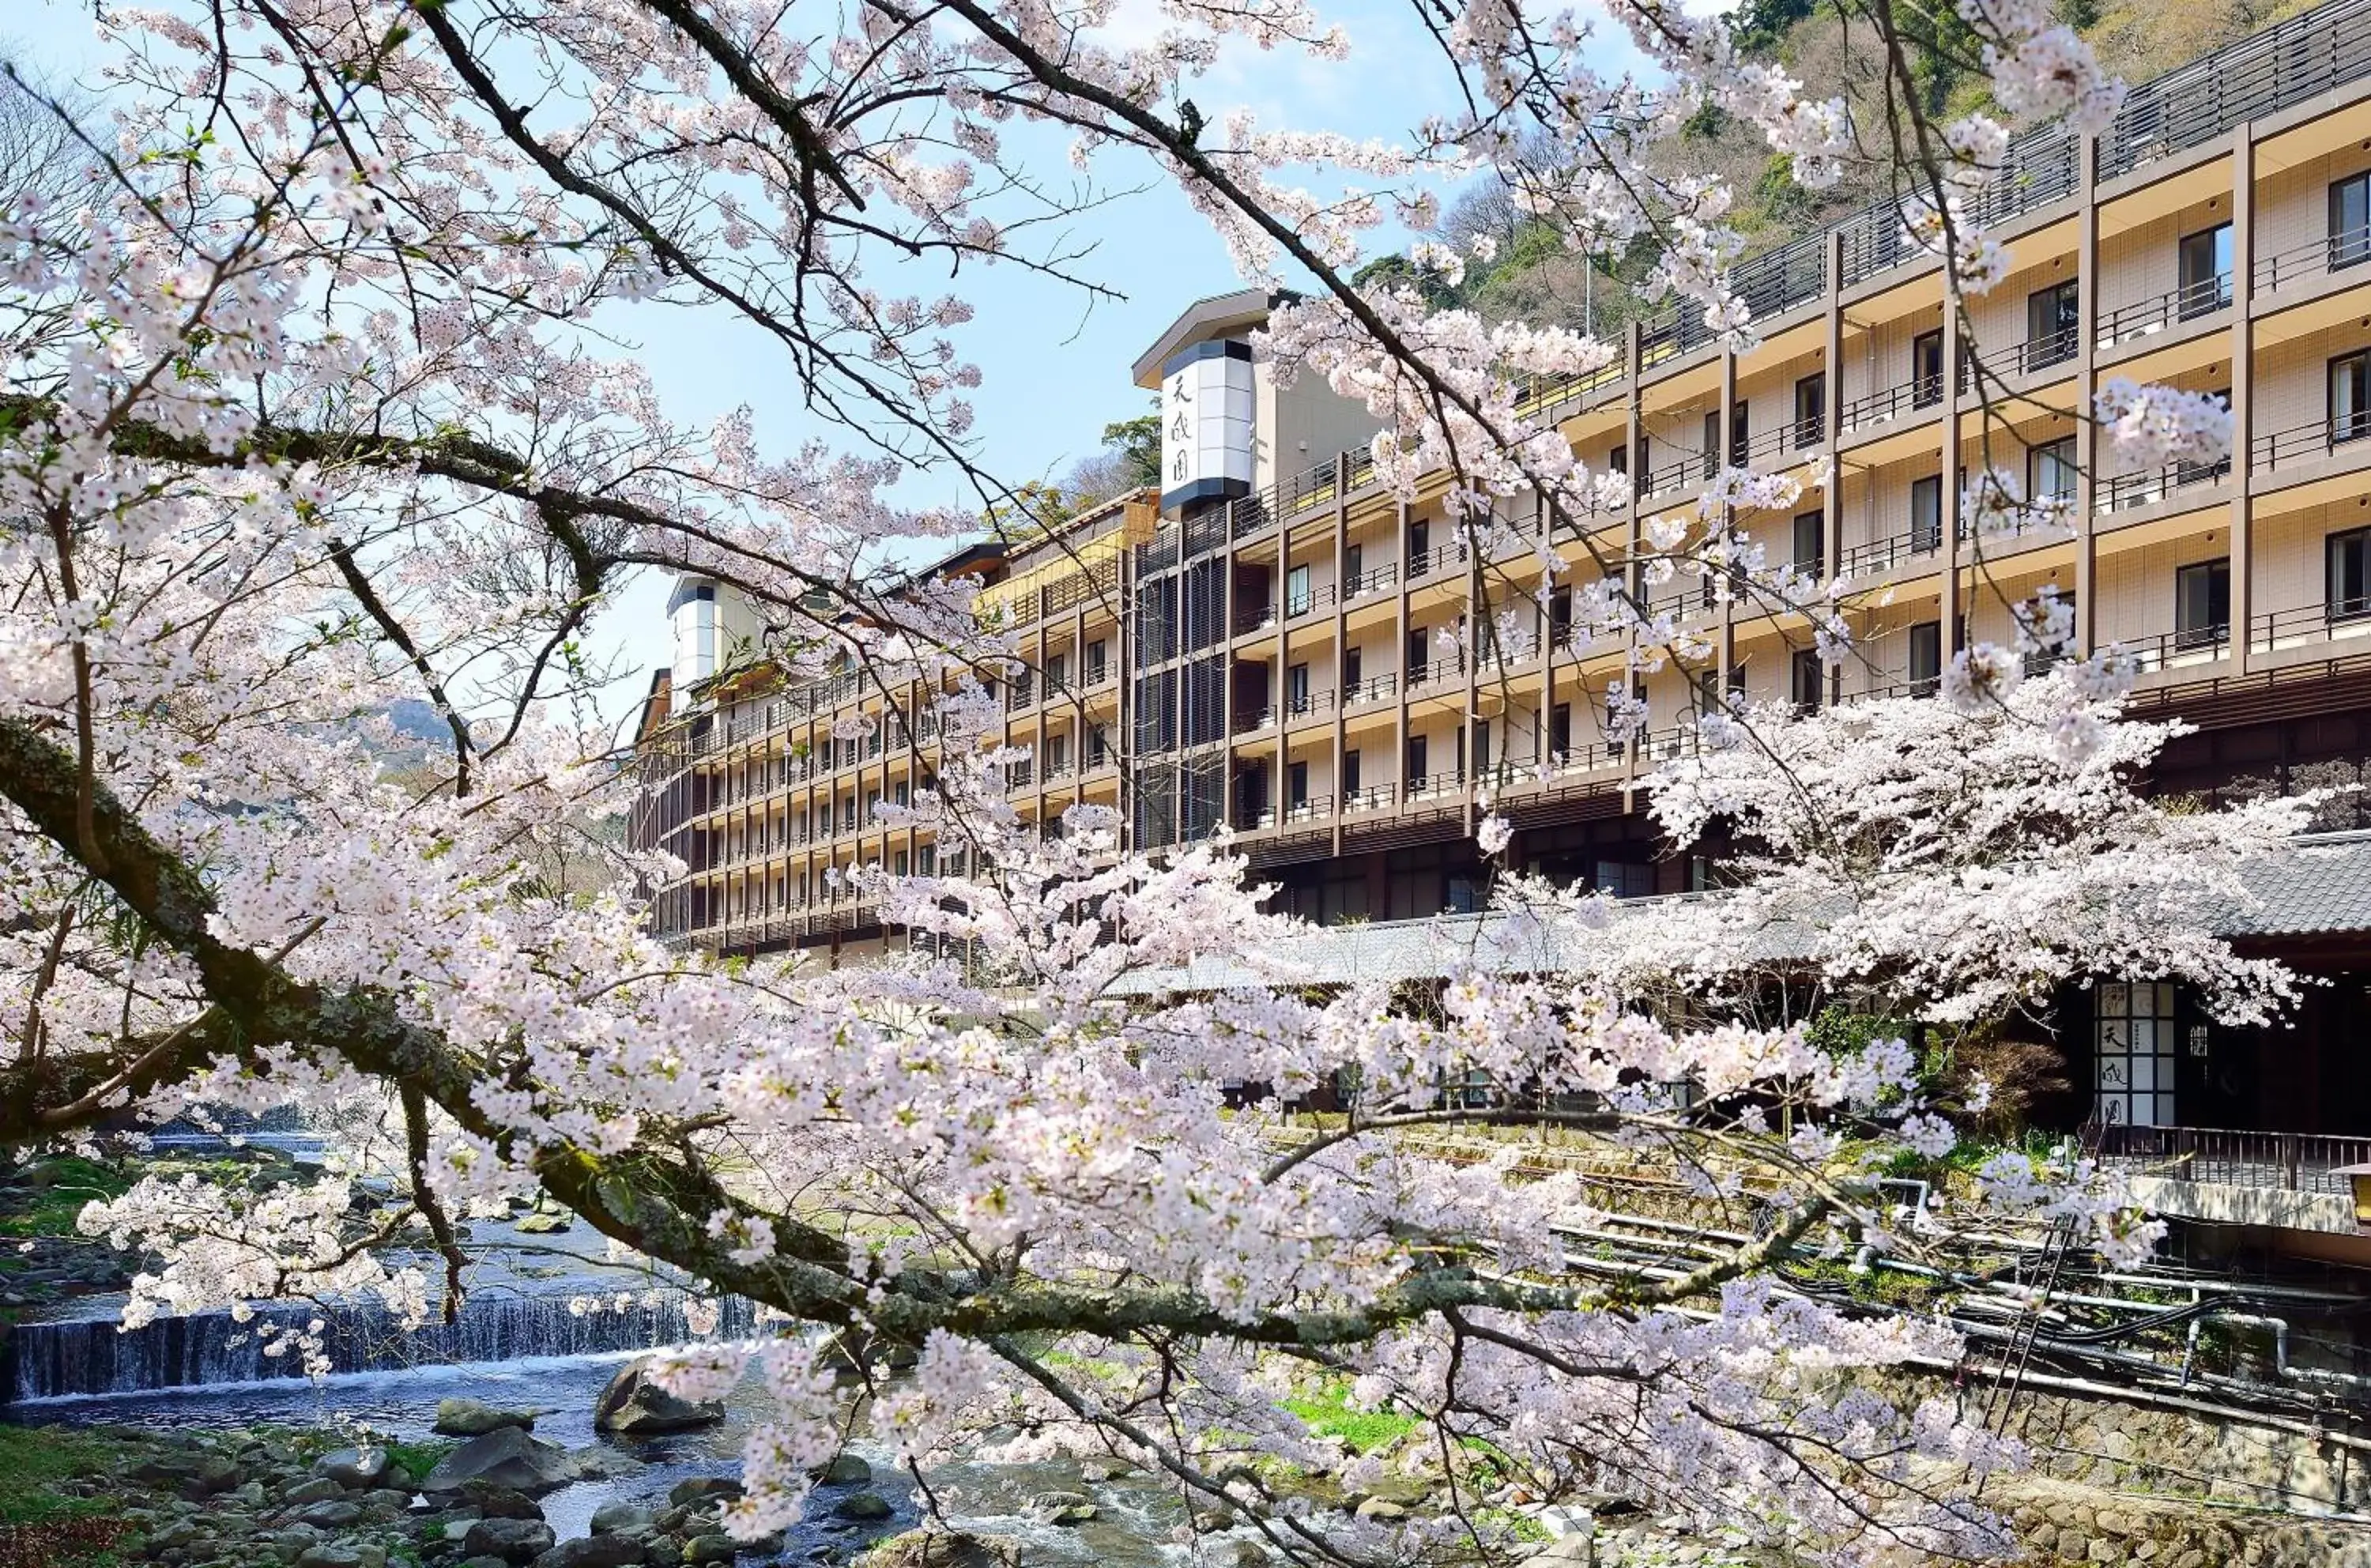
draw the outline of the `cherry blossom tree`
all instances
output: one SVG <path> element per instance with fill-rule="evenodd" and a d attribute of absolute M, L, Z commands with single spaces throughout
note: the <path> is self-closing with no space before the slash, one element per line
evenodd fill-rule
<path fill-rule="evenodd" d="M 0 795 L 6 795 L 0 1138 L 31 1147 L 233 1112 L 295 1111 L 340 1139 L 337 1173 L 269 1193 L 150 1181 L 85 1222 L 164 1261 L 134 1287 L 130 1320 L 306 1296 L 376 1296 L 411 1321 L 459 1309 L 471 1276 L 459 1223 L 540 1192 L 667 1278 L 774 1309 L 761 1339 L 685 1347 L 665 1375 L 686 1393 L 754 1378 L 769 1396 L 732 1524 L 753 1538 L 791 1519 L 845 1421 L 820 1330 L 909 1344 L 919 1363 L 871 1407 L 914 1466 L 967 1444 L 1120 1455 L 1302 1562 L 1399 1562 L 1516 1552 L 1471 1457 L 1551 1503 L 1606 1486 L 1818 1555 L 2005 1550 L 1972 1480 L 2016 1456 L 1933 1401 L 1885 1398 L 1878 1375 L 1957 1352 L 1937 1325 L 1857 1319 L 1778 1289 L 1773 1262 L 1884 1229 L 1871 1175 L 1893 1151 L 1949 1139 L 1900 1041 L 1833 1055 L 1790 1024 L 1661 1022 L 1613 974 L 1456 974 L 1429 1010 L 1297 979 L 1205 995 L 1158 978 L 1200 956 L 1264 963 L 1280 931 L 1221 844 L 1152 860 L 1116 852 L 1116 823 L 1082 809 L 1051 839 L 1006 804 L 980 670 L 1009 653 L 956 590 L 882 571 L 873 542 L 964 531 L 977 509 L 898 506 L 888 481 L 920 467 L 1012 502 L 971 437 L 964 297 L 904 290 L 993 263 L 1107 290 L 1061 235 L 1094 180 L 1167 179 L 1223 234 L 1246 278 L 1303 284 L 1265 349 L 1370 406 L 1387 483 L 1450 467 L 1481 531 L 1492 499 L 1524 494 L 1572 527 L 1627 493 L 1523 410 L 1527 384 L 1609 363 L 1606 343 L 1428 308 L 1406 287 L 1348 282 L 1366 251 L 1433 222 L 1440 183 L 1486 167 L 1589 255 L 1651 236 L 1660 282 L 1741 346 L 1753 325 L 1724 283 L 1726 191 L 1669 168 L 1679 128 L 1707 105 L 1757 126 L 1810 184 L 1858 157 L 1897 172 L 1914 230 L 1964 295 L 2000 274 L 1968 201 L 1999 168 L 1999 117 L 1867 127 L 1733 49 L 1721 21 L 1625 0 L 1607 11 L 1650 75 L 1606 75 L 1587 26 L 1494 3 L 1418 13 L 1440 43 L 1440 104 L 1401 148 L 1198 115 L 1185 92 L 1224 46 L 1345 53 L 1348 40 L 1299 0 L 1174 0 L 1152 43 L 1107 42 L 1113 6 L 997 0 L 779 8 L 691 0 L 195 0 L 104 18 L 117 52 L 87 181 L 63 199 L 14 196 L 0 232 L 8 375 L 0 417 L 7 607 L 0 616 Z M 1830 957 L 1945 1015 L 1998 1008 L 2048 976 L 2117 965 L 2191 977 L 2248 1009 L 2279 988 L 2202 934 L 2212 868 L 2169 875 L 2157 850 L 2211 836 L 2132 808 L 2110 659 L 2018 692 L 2003 650 L 1972 649 L 1951 675 L 1955 702 L 1800 737 L 1735 714 L 1660 798 L 1676 830 L 1716 812 L 1752 817 L 1781 897 L 1810 872 L 1865 894 Z M 766 607 L 768 655 L 790 679 L 840 667 L 945 694 L 943 790 L 906 809 L 969 850 L 965 876 L 886 885 L 899 918 L 987 957 L 822 974 L 790 958 L 722 966 L 646 935 L 629 853 L 592 892 L 537 874 L 629 787 L 592 719 L 588 624 L 633 571 L 704 572 Z M 1417 1135 L 1521 1122 L 1587 1131 L 1755 1220 L 1755 1236 L 1678 1277 L 1610 1282 L 1567 1270 L 1557 1230 L 1590 1217 L 1590 1193 L 1517 1158 L 1439 1159 Z M 1336 1460 L 1278 1396 L 1319 1385 L 1419 1419 L 1453 1506 L 1417 1524 L 1343 1518 L 1273 1487 L 1269 1463 Z M 693 307 L 732 318 L 839 440 L 769 451 L 746 416 L 686 424 L 612 335 Z M 1981 52 L 2003 114 L 2102 116 L 2116 91 L 2038 5 L 1966 5 L 1949 44 Z M 1819 615 L 1842 652 L 1832 592 L 1746 558 L 1733 519 L 1794 485 L 1737 470 L 1655 552 Z M 2110 898 L 2113 923 L 2017 910 L 2008 877 L 1963 877 L 1991 805 L 1905 834 L 1916 800 L 1950 787 L 1998 802 L 2069 899 Z M 2113 1191 L 2011 1159 L 1987 1173 L 1988 1206 L 2067 1219 L 2119 1256 L 2150 1236 Z M 2228 430 L 2177 395 L 2121 387 L 2100 417 L 2134 449 L 2203 461 Z M 397 698 L 430 701 L 450 731 L 432 787 L 383 772 L 368 743 Z M 1621 589 L 1588 591 L 1586 618 L 1684 658 L 1683 641 Z M 1277 1108 L 1350 1071 L 1358 1113 L 1313 1129 Z M 1524 1111 L 1449 1105 L 1442 1084 L 1476 1073 L 1525 1090 Z M 2046 966 L 1988 963 L 1980 942 L 2012 928 L 2051 944 Z M 401 1200 L 357 1234 L 348 1202 L 358 1176 L 388 1177 Z M 1949 916 L 1890 895 L 1894 872 L 1957 890 Z M 1048 127 L 1073 138 L 1075 171 L 1038 167 L 1024 151 Z M 1903 819 L 1839 803 L 1893 779 Z M 1912 22 L 1853 3 L 1898 50 Z"/>

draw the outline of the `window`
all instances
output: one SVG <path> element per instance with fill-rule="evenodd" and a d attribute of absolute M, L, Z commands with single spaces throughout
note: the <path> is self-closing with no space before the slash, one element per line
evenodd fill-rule
<path fill-rule="evenodd" d="M 1407 559 L 1410 564 L 1410 574 L 1414 575 L 1424 569 L 1429 550 L 1428 539 L 1429 526 L 1428 521 L 1415 521 L 1408 525 L 1406 536 Z"/>
<path fill-rule="evenodd" d="M 1557 703 L 1551 709 L 1549 735 L 1551 756 L 1563 757 L 1569 754 L 1571 746 L 1571 711 L 1569 703 Z"/>
<path fill-rule="evenodd" d="M 1732 405 L 1729 462 L 1733 467 L 1742 467 L 1747 461 L 1750 441 L 1749 404 L 1741 398 Z"/>
<path fill-rule="evenodd" d="M 1069 690 L 1069 653 L 1064 651 L 1051 654 L 1047 659 L 1044 671 L 1046 690 L 1050 697 Z"/>
<path fill-rule="evenodd" d="M 1362 669 L 1363 663 L 1362 649 L 1354 647 L 1346 651 L 1343 657 L 1343 679 L 1347 697 L 1350 694 L 1355 693 L 1363 683 Z"/>
<path fill-rule="evenodd" d="M 1609 451 L 1606 461 L 1606 471 L 1626 475 L 1630 472 L 1629 455 L 1626 446 L 1617 445 Z"/>
<path fill-rule="evenodd" d="M 1789 699 L 1799 713 L 1815 712 L 1822 706 L 1825 679 L 1824 665 L 1816 649 L 1804 649 L 1792 651 L 1789 661 Z"/>
<path fill-rule="evenodd" d="M 1286 580 L 1286 613 L 1290 616 L 1304 615 L 1314 606 L 1311 565 L 1303 564 L 1292 567 L 1288 571 Z"/>
<path fill-rule="evenodd" d="M 1066 732 L 1047 736 L 1047 776 L 1052 777 L 1065 774 L 1069 771 L 1070 759 L 1070 738 Z"/>
<path fill-rule="evenodd" d="M 2074 437 L 2068 436 L 2029 449 L 2028 492 L 2033 501 L 2053 499 L 2071 504 L 2075 499 L 2076 487 L 2076 443 Z"/>
<path fill-rule="evenodd" d="M 1708 481 L 1716 477 L 1719 466 L 1718 455 L 1719 442 L 1719 417 L 1717 410 L 1708 410 L 1704 414 L 1701 446 L 1701 471 L 1703 478 Z"/>
<path fill-rule="evenodd" d="M 1298 715 L 1309 711 L 1311 692 L 1308 663 L 1301 663 L 1290 665 L 1286 673 L 1286 696 L 1289 713 Z"/>
<path fill-rule="evenodd" d="M 2365 170 L 2334 182 L 2329 188 L 2329 238 L 2331 269 L 2336 270 L 2371 260 L 2371 170 Z"/>
<path fill-rule="evenodd" d="M 1346 805 L 1354 801 L 1361 794 L 1360 771 L 1360 753 L 1356 749 L 1345 750 L 1342 764 L 1342 780 Z"/>
<path fill-rule="evenodd" d="M 1938 689 L 1941 666 L 1940 624 L 1938 620 L 1913 624 L 1908 629 L 1908 651 L 1907 672 L 1913 696 L 1931 696 Z"/>
<path fill-rule="evenodd" d="M 2360 351 L 2331 360 L 2328 369 L 2329 439 L 2333 445 L 2371 435 L 2371 351 Z"/>
<path fill-rule="evenodd" d="M 2222 309 L 2231 302 L 2232 236 L 2228 222 L 2182 237 L 2179 247 L 2179 292 L 2177 297 L 2177 317 L 2183 320 Z"/>
<path fill-rule="evenodd" d="M 1912 397 L 1914 408 L 1932 407 L 1942 399 L 1943 388 L 1943 331 L 1938 329 L 1917 335 L 1912 345 Z"/>
<path fill-rule="evenodd" d="M 2331 619 L 2357 617 L 2371 613 L 2371 528 L 2358 528 L 2329 536 L 2326 542 L 2326 612 Z"/>
<path fill-rule="evenodd" d="M 1826 377 L 1823 372 L 1798 378 L 1794 386 L 1794 427 L 1792 445 L 1797 451 L 1816 447 L 1824 437 L 1826 393 Z"/>
<path fill-rule="evenodd" d="M 2080 298 L 2078 282 L 2070 279 L 2029 294 L 2029 331 L 2020 369 L 2030 371 L 2061 363 L 2075 356 L 2079 325 Z"/>
<path fill-rule="evenodd" d="M 2214 646 L 2225 640 L 2228 633 L 2230 582 L 2228 558 L 2185 565 L 2176 571 L 2176 647 L 2184 649 Z"/>
<path fill-rule="evenodd" d="M 2104 1124 L 2164 1126 L 2176 1124 L 2175 986 L 2169 982 L 2099 983 L 2095 991 L 2095 1090 L 2098 1118 Z"/>
<path fill-rule="evenodd" d="M 1422 788 L 1428 776 L 1428 744 L 1427 736 L 1413 736 L 1407 742 L 1404 777 L 1407 789 L 1413 790 Z"/>
<path fill-rule="evenodd" d="M 1571 588 L 1562 585 L 1552 592 L 1549 607 L 1549 628 L 1551 640 L 1559 645 L 1570 636 L 1573 621 Z"/>
<path fill-rule="evenodd" d="M 1914 553 L 1935 550 L 1940 548 L 1942 538 L 1941 499 L 1941 478 L 1938 474 L 1913 480 L 1910 494 L 1910 520 L 1911 548 Z"/>
<path fill-rule="evenodd" d="M 1428 658 L 1429 634 L 1423 630 L 1413 630 L 1407 634 L 1405 664 L 1408 683 L 1411 686 L 1426 677 Z"/>
<path fill-rule="evenodd" d="M 1098 639 L 1088 645 L 1085 663 L 1086 679 L 1090 686 L 1100 683 L 1108 673 L 1108 648 L 1106 640 Z"/>
<path fill-rule="evenodd" d="M 1287 810 L 1297 811 L 1304 809 L 1309 803 L 1308 778 L 1310 765 L 1305 761 L 1293 761 L 1287 767 Z"/>
<path fill-rule="evenodd" d="M 1346 595 L 1363 591 L 1363 547 L 1359 544 L 1349 544 L 1344 549 L 1344 570 L 1346 581 Z"/>
<path fill-rule="evenodd" d="M 1104 725 L 1098 724 L 1089 730 L 1087 735 L 1087 765 L 1091 767 L 1103 766 L 1108 758 L 1109 750 L 1108 731 Z"/>
<path fill-rule="evenodd" d="M 1825 577 L 1825 514 L 1819 510 L 1797 514 L 1792 523 L 1792 563 L 1797 570 L 1817 578 Z"/>

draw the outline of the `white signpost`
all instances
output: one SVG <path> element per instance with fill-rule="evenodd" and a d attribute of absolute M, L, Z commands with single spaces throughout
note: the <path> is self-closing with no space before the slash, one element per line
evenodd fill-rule
<path fill-rule="evenodd" d="M 1195 345 L 1168 361 L 1163 379 L 1162 410 L 1162 506 L 1170 510 L 1192 501 L 1248 494 L 1254 480 L 1255 380 L 1247 344 L 1217 340 Z"/>

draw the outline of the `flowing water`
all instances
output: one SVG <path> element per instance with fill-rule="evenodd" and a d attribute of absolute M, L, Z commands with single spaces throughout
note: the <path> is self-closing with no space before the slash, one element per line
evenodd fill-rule
<path fill-rule="evenodd" d="M 0 1420 L 36 1424 L 115 1424 L 179 1428 L 363 1424 L 384 1439 L 428 1437 L 438 1401 L 457 1396 L 540 1411 L 536 1435 L 574 1450 L 598 1446 L 620 1461 L 620 1474 L 576 1482 L 541 1499 L 549 1522 L 562 1539 L 586 1533 L 594 1509 L 611 1499 L 661 1502 L 679 1480 L 734 1473 L 744 1432 L 762 1415 L 761 1395 L 746 1386 L 728 1401 L 724 1423 L 698 1432 L 636 1439 L 595 1431 L 591 1414 L 599 1390 L 634 1353 L 687 1339 L 682 1292 L 604 1262 L 587 1232 L 527 1237 L 512 1226 L 480 1226 L 470 1240 L 482 1260 L 458 1321 L 405 1333 L 374 1303 L 274 1310 L 240 1324 L 226 1313 L 162 1320 L 127 1333 L 118 1327 L 121 1298 L 89 1297 L 50 1318 L 16 1326 L 0 1351 Z M 1185 1516 L 1179 1500 L 1141 1482 L 1085 1483 L 1070 1463 L 1012 1465 L 957 1460 L 927 1475 L 941 1516 L 956 1528 L 1019 1539 L 1028 1564 L 1101 1563 L 1125 1568 L 1184 1564 L 1190 1554 L 1166 1539 Z M 840 1553 L 921 1522 L 917 1488 L 883 1447 L 859 1439 L 850 1448 L 875 1467 L 871 1490 L 893 1505 L 894 1518 L 858 1526 L 828 1518 L 828 1506 L 853 1488 L 820 1491 L 810 1509 L 822 1516 L 790 1532 L 782 1562 L 805 1562 L 812 1549 L 831 1544 Z M 299 1329 L 318 1320 L 338 1373 L 308 1381 L 295 1355 L 269 1355 L 260 1320 Z M 1026 1516 L 1030 1496 L 1054 1490 L 1089 1493 L 1099 1515 L 1082 1525 L 1055 1528 Z M 746 1303 L 723 1303 L 723 1333 L 745 1333 L 755 1320 Z M 603 1310 L 582 1310 L 584 1297 L 608 1297 Z"/>

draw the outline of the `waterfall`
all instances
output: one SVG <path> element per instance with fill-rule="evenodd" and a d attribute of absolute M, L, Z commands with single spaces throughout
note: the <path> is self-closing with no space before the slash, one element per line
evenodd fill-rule
<path fill-rule="evenodd" d="M 295 1332 L 318 1318 L 333 1369 L 339 1373 L 637 1351 L 694 1339 L 685 1320 L 683 1294 L 639 1292 L 627 1309 L 572 1313 L 568 1292 L 472 1296 L 453 1323 L 432 1322 L 408 1333 L 377 1304 L 274 1307 L 240 1324 L 226 1311 L 162 1319 L 126 1332 L 113 1317 L 25 1323 L 6 1329 L 0 1343 L 0 1402 L 302 1378 L 304 1369 L 295 1351 L 271 1357 L 258 1328 L 266 1320 Z M 718 1332 L 731 1337 L 751 1332 L 757 1313 L 751 1303 L 734 1297 L 722 1303 Z"/>

